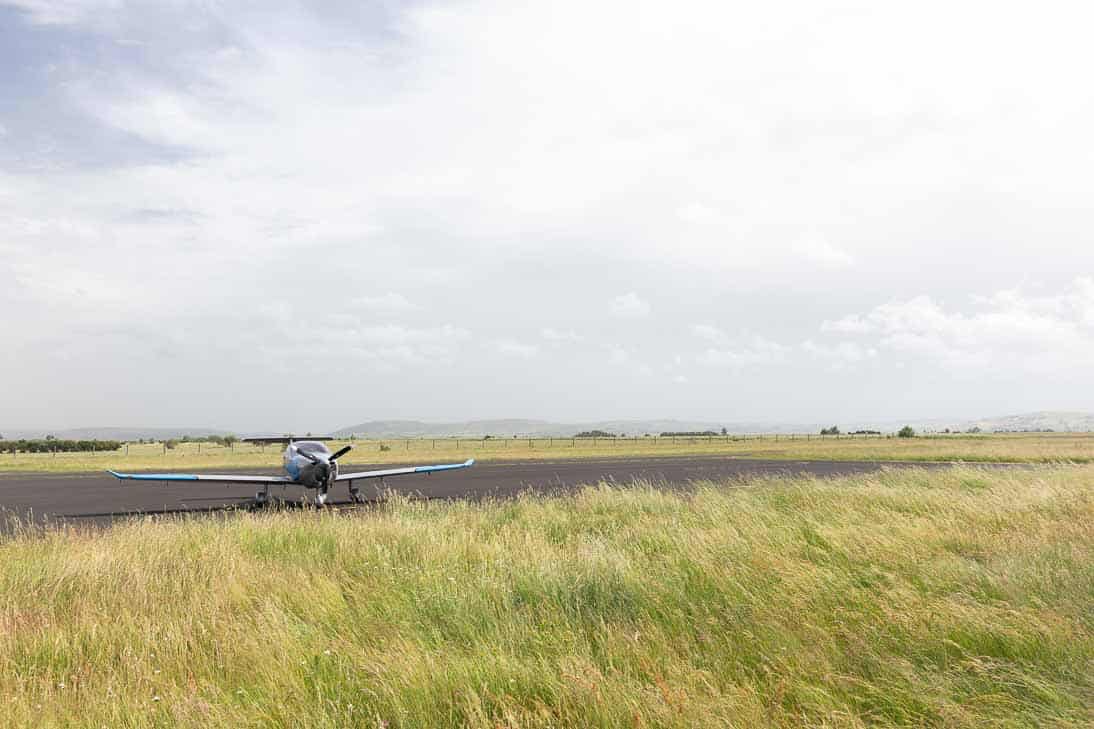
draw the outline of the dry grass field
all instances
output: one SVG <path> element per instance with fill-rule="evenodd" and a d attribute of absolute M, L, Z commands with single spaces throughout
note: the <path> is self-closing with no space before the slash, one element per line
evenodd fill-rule
<path fill-rule="evenodd" d="M 790 726 L 1089 727 L 1094 714 L 1094 465 L 1013 469 L 896 470 L 839 480 L 776 479 L 708 485 L 693 493 L 590 487 L 574 497 L 473 504 L 391 501 L 378 509 L 346 515 L 317 512 L 238 514 L 170 521 L 137 520 L 102 531 L 25 532 L 0 540 L 0 712 L 3 727 L 715 727 Z"/>
<path fill-rule="evenodd" d="M 479 460 L 503 460 L 724 454 L 728 456 L 806 460 L 928 461 L 1070 463 L 1094 463 L 1094 434 L 1036 434 L 945 435 L 911 438 L 846 436 L 836 437 L 771 435 L 685 438 L 551 439 L 419 439 L 376 441 L 354 440 L 355 450 L 343 460 L 346 464 L 462 461 L 471 456 Z M 280 469 L 281 446 L 238 444 L 231 448 L 209 444 L 181 443 L 171 451 L 158 444 L 132 444 L 110 453 L 0 454 L 0 472 L 83 472 L 109 469 L 120 470 L 169 470 L 252 468 Z M 334 449 L 349 441 L 330 444 Z"/>

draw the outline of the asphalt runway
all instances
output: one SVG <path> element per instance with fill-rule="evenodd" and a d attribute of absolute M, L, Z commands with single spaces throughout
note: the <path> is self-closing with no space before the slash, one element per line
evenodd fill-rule
<path fill-rule="evenodd" d="M 492 462 L 479 463 L 468 469 L 434 474 L 401 476 L 387 479 L 383 486 L 402 494 L 431 499 L 510 497 L 529 490 L 539 493 L 563 493 L 581 485 L 606 481 L 624 485 L 646 480 L 660 485 L 684 487 L 696 481 L 727 479 L 767 475 L 803 474 L 822 477 L 875 472 L 884 468 L 915 466 L 920 464 L 812 461 L 759 460 L 727 457 L 698 456 L 692 457 L 634 458 Z M 210 483 L 120 481 L 105 473 L 61 474 L 0 473 L 0 530 L 11 530 L 14 516 L 21 522 L 43 525 L 71 524 L 104 525 L 120 518 L 150 514 L 201 514 L 249 506 L 255 494 L 254 485 L 229 485 Z M 296 505 L 306 500 L 308 492 L 300 487 L 271 488 L 271 496 Z M 328 505 L 342 509 L 351 506 L 346 483 L 332 489 Z M 357 482 L 365 496 L 378 497 L 377 480 Z M 345 464 L 342 469 L 391 468 L 396 464 Z M 243 469 L 235 473 L 276 473 Z"/>

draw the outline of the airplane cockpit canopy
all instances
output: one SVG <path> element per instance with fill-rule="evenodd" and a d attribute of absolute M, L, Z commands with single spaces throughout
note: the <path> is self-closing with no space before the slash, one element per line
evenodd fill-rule
<path fill-rule="evenodd" d="M 299 451 L 318 454 L 329 454 L 330 452 L 326 445 L 324 443 L 316 441 L 298 441 L 294 444 Z"/>

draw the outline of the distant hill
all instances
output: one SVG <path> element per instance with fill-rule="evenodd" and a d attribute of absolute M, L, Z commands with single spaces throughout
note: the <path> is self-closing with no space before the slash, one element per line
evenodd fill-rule
<path fill-rule="evenodd" d="M 720 431 L 724 426 L 729 433 L 780 432 L 803 432 L 814 430 L 814 425 L 781 426 L 757 423 L 724 423 L 667 419 L 657 420 L 620 420 L 568 423 L 523 419 L 499 419 L 443 423 L 403 420 L 370 421 L 338 429 L 332 433 L 340 437 L 356 436 L 366 438 L 394 438 L 480 436 L 510 437 L 514 435 L 528 437 L 568 437 L 580 432 L 597 430 L 619 435 L 654 435 L 664 432 L 685 432 Z"/>
<path fill-rule="evenodd" d="M 148 428 L 104 427 L 89 427 L 59 430 L 0 430 L 5 439 L 40 438 L 51 435 L 59 439 L 90 440 L 110 440 L 131 441 L 143 439 L 162 440 L 168 438 L 177 438 L 185 436 L 196 437 L 211 435 L 227 435 L 230 431 L 207 428 Z"/>
<path fill-rule="evenodd" d="M 877 429 L 887 433 L 894 432 L 904 425 L 909 425 L 921 432 L 940 432 L 947 429 L 958 432 L 964 432 L 977 427 L 984 433 L 999 432 L 1094 432 L 1094 414 L 1082 412 L 1064 411 L 1042 411 L 1038 412 L 990 417 L 969 420 L 957 419 L 916 419 L 863 422 L 861 426 Z M 841 422 L 840 428 L 847 430 Z"/>
<path fill-rule="evenodd" d="M 938 432 L 946 429 L 964 431 L 974 427 L 988 433 L 996 431 L 1019 432 L 1051 431 L 1060 432 L 1094 432 L 1094 413 L 1067 411 L 1042 411 L 969 420 L 953 419 L 862 420 L 815 423 L 780 423 L 756 421 L 700 421 L 669 419 L 628 419 L 566 423 L 534 419 L 491 419 L 451 422 L 432 422 L 413 420 L 375 420 L 340 428 L 331 433 L 337 437 L 355 436 L 366 438 L 479 437 L 487 435 L 498 437 L 569 437 L 584 431 L 602 431 L 618 435 L 642 435 L 647 433 L 720 431 L 724 427 L 730 434 L 753 433 L 816 433 L 822 427 L 837 425 L 845 432 L 860 429 L 876 429 L 891 434 L 907 423 L 922 432 Z M 178 427 L 88 427 L 59 430 L 0 428 L 0 435 L 7 439 L 40 438 L 49 435 L 62 439 L 134 440 L 226 435 L 234 431 L 210 428 Z"/>
<path fill-rule="evenodd" d="M 351 435 L 369 438 L 481 436 L 486 435 L 562 435 L 557 430 L 559 425 L 546 421 L 525 419 L 504 419 L 441 423 L 434 423 L 412 420 L 386 420 L 370 421 L 333 430 L 333 435 L 345 437 Z"/>
<path fill-rule="evenodd" d="M 696 421 L 671 419 L 627 420 L 564 423 L 529 419 L 498 419 L 440 423 L 412 420 L 386 420 L 370 421 L 337 429 L 332 434 L 339 437 L 383 438 L 512 436 L 537 437 L 567 437 L 583 431 L 602 431 L 614 434 L 640 435 L 648 433 L 721 431 L 723 427 L 731 434 L 752 433 L 814 433 L 833 423 L 780 423 L 753 421 L 737 422 Z M 1045 411 L 1032 413 L 968 420 L 921 419 L 834 421 L 845 432 L 861 429 L 875 429 L 887 433 L 895 432 L 908 423 L 921 432 L 939 432 L 945 429 L 965 431 L 976 426 L 985 432 L 1001 431 L 1022 432 L 1046 431 L 1067 432 L 1094 432 L 1094 414 L 1081 412 Z"/>
<path fill-rule="evenodd" d="M 997 417 L 971 421 L 970 426 L 975 426 L 986 432 L 998 431 L 1045 431 L 1049 430 L 1059 432 L 1094 432 L 1094 414 L 1082 412 L 1058 411 L 1043 411 L 1038 412 Z"/>

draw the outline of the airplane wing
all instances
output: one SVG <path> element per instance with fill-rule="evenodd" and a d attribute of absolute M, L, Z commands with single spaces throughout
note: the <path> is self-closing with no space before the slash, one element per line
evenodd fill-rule
<path fill-rule="evenodd" d="M 474 464 L 474 459 L 469 459 L 462 463 L 408 467 L 339 474 L 336 481 L 378 478 L 401 475 L 416 474 L 459 469 L 470 467 Z"/>
<path fill-rule="evenodd" d="M 282 484 L 294 483 L 293 479 L 283 476 L 269 476 L 242 474 L 232 475 L 194 474 L 147 474 L 143 473 L 137 474 L 120 473 L 110 470 L 106 471 L 118 479 L 127 480 L 158 481 L 206 481 L 227 483 Z"/>

